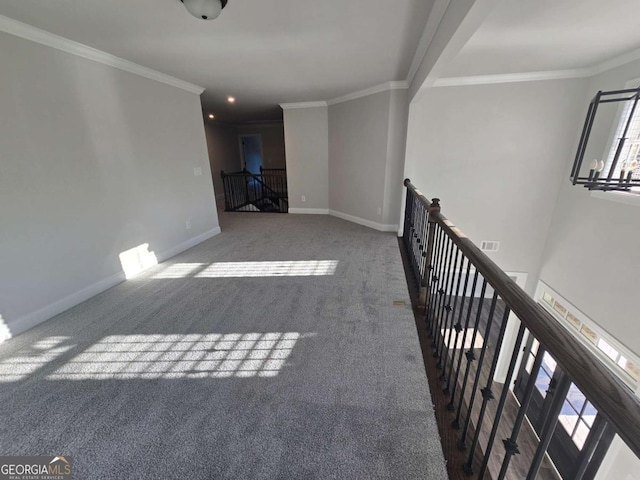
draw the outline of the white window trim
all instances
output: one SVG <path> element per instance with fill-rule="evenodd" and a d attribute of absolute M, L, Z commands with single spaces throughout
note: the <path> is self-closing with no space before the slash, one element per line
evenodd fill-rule
<path fill-rule="evenodd" d="M 580 321 L 582 325 L 586 326 L 618 351 L 622 355 L 637 366 L 640 366 L 640 357 L 633 352 L 601 327 L 595 322 L 581 311 L 565 298 L 547 284 L 540 280 L 537 286 L 534 298 L 549 313 L 569 332 L 581 343 L 609 368 L 611 372 L 623 381 L 632 391 L 637 392 L 640 390 L 640 380 L 636 380 L 621 368 L 598 348 L 586 338 L 564 318 L 563 318 L 543 300 L 543 294 L 546 292 L 552 295 L 556 300 L 560 301 L 565 308 Z"/>

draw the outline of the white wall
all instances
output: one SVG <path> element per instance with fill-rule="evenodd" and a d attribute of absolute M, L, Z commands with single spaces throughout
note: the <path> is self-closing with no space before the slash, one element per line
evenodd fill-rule
<path fill-rule="evenodd" d="M 573 156 L 584 101 L 586 81 L 577 79 L 453 87 L 428 88 L 410 107 L 405 175 L 430 198 L 439 197 L 442 201 L 442 212 L 474 241 L 496 240 L 501 242 L 500 250 L 489 255 L 506 271 L 529 273 L 527 288 L 533 294 L 544 245 L 561 181 L 563 181 L 567 163 Z"/>
<path fill-rule="evenodd" d="M 390 91 L 380 93 L 329 106 L 329 201 L 331 210 L 380 223 L 383 215 L 377 213 L 378 209 L 382 210 L 384 199 L 384 189 L 387 149 Z"/>
<path fill-rule="evenodd" d="M 387 160 L 385 178 L 383 216 L 382 220 L 383 224 L 400 224 L 401 202 L 402 203 L 407 131 L 409 107 L 407 90 L 393 90 L 390 96 L 389 121 L 388 126 L 389 130 L 387 148 Z"/>
<path fill-rule="evenodd" d="M 405 90 L 390 90 L 329 106 L 329 199 L 330 209 L 334 212 L 351 216 L 381 225 L 392 225 L 391 230 L 396 230 L 399 216 L 406 133 L 407 103 Z"/>
<path fill-rule="evenodd" d="M 118 253 L 147 242 L 160 257 L 172 254 L 215 233 L 218 228 L 199 99 L 197 95 L 0 32 L 0 56 L 2 60 L 0 91 L 0 314 L 14 335 L 123 279 Z M 202 176 L 193 176 L 196 167 L 202 168 Z M 185 222 L 189 219 L 193 228 L 186 230 Z"/>
<path fill-rule="evenodd" d="M 637 304 L 640 264 L 640 250 L 637 243 L 640 238 L 640 206 L 627 205 L 593 197 L 586 189 L 576 186 L 572 186 L 568 180 L 571 163 L 568 158 L 564 165 L 562 185 L 544 254 L 541 279 L 579 308 L 590 318 L 636 354 L 640 354 L 640 327 Z M 581 103 L 579 122 L 581 128 L 589 101 L 598 90 L 611 90 L 624 88 L 627 81 L 640 77 L 640 60 L 591 78 Z M 604 152 L 614 115 L 610 114 L 607 122 L 600 123 L 601 128 L 594 130 L 590 143 L 593 151 Z M 571 145 L 575 152 L 577 140 Z"/>
<path fill-rule="evenodd" d="M 290 213 L 296 213 L 296 209 L 317 210 L 326 212 L 329 208 L 328 185 L 328 107 L 311 107 L 309 108 L 300 108 L 284 109 L 284 116 L 285 141 L 287 164 L 287 177 Z M 306 198 L 306 202 L 300 201 L 303 194 Z"/>
<path fill-rule="evenodd" d="M 242 169 L 240 157 L 240 152 L 238 140 L 237 127 L 226 125 L 214 122 L 206 123 L 206 137 L 211 174 L 213 179 L 214 188 L 218 202 L 224 202 L 224 191 L 221 178 L 221 171 L 228 173 L 238 172 Z"/>

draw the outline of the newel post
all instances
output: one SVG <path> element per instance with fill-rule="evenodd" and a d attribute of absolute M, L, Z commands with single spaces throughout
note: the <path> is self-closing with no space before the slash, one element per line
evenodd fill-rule
<path fill-rule="evenodd" d="M 440 198 L 433 198 L 428 210 L 429 214 L 428 219 L 427 245 L 424 254 L 426 258 L 426 262 L 423 279 L 422 279 L 419 297 L 419 306 L 427 310 L 429 306 L 431 295 L 431 272 L 433 269 L 432 260 L 433 262 L 433 254 L 435 235 L 435 228 L 436 220 L 435 215 L 441 211 Z"/>

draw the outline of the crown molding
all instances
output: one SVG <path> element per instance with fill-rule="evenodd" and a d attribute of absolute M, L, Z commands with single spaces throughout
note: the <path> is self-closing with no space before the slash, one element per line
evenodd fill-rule
<path fill-rule="evenodd" d="M 391 81 L 348 94 L 329 100 L 326 103 L 331 106 L 337 104 L 368 96 L 387 91 L 393 90 L 408 89 L 408 81 Z"/>
<path fill-rule="evenodd" d="M 409 69 L 406 80 L 409 85 L 412 83 L 419 68 L 429 48 L 439 26 L 450 3 L 450 0 L 435 0 L 430 12 L 423 32 L 420 39 Z"/>
<path fill-rule="evenodd" d="M 462 77 L 439 78 L 434 82 L 433 87 L 467 86 L 474 85 L 508 83 L 549 80 L 579 78 L 583 78 L 591 76 L 590 69 L 575 69 L 571 70 L 548 71 L 540 72 L 532 72 L 505 74 L 486 75 Z"/>
<path fill-rule="evenodd" d="M 626 64 L 640 59 L 640 49 L 637 49 L 604 62 L 594 66 L 588 69 L 592 75 L 596 75 Z"/>
<path fill-rule="evenodd" d="M 0 15 L 0 31 L 50 47 L 68 53 L 150 79 L 199 95 L 203 92 L 204 88 L 198 86 L 137 64 L 94 48 L 85 45 L 7 17 Z"/>
<path fill-rule="evenodd" d="M 280 107 L 285 110 L 290 109 L 312 108 L 321 107 L 327 107 L 327 102 L 323 101 L 312 101 L 310 102 L 283 103 L 280 104 Z"/>
<path fill-rule="evenodd" d="M 552 71 L 532 72 L 505 74 L 485 75 L 461 77 L 438 78 L 431 87 L 469 86 L 474 85 L 508 83 L 532 81 L 552 80 L 578 78 L 586 78 L 594 76 L 635 61 L 640 60 L 640 49 L 638 49 L 593 66 L 583 68 Z"/>

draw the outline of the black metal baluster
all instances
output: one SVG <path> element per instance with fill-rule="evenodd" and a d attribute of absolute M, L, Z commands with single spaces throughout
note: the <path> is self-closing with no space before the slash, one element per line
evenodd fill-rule
<path fill-rule="evenodd" d="M 413 214 L 411 234 L 410 243 L 411 261 L 412 269 L 417 288 L 420 289 L 420 276 L 418 263 L 416 259 L 417 251 L 417 239 L 424 208 L 416 195 L 414 193 L 413 200 Z"/>
<path fill-rule="evenodd" d="M 429 254 L 429 248 L 433 248 L 433 244 L 429 245 L 429 241 L 430 230 L 434 227 L 429 221 L 429 210 L 425 209 L 424 215 L 423 234 L 423 245 L 424 249 L 422 250 L 421 255 L 422 277 L 425 288 L 428 286 L 428 266 L 429 260 L 428 256 Z"/>
<path fill-rule="evenodd" d="M 536 478 L 545 454 L 555 431 L 558 422 L 558 418 L 571 383 L 570 378 L 565 374 L 561 374 L 558 382 L 554 391 L 547 393 L 553 395 L 548 415 L 541 430 L 540 440 L 526 478 L 526 480 L 533 480 Z"/>
<path fill-rule="evenodd" d="M 429 265 L 432 249 L 433 251 L 433 225 L 429 220 L 429 212 L 427 208 L 424 208 L 423 212 L 421 234 L 422 242 L 420 248 L 420 277 L 419 306 L 423 307 L 425 312 L 429 301 L 430 273 Z"/>
<path fill-rule="evenodd" d="M 439 328 L 440 328 L 441 319 L 438 313 L 442 300 L 444 280 L 446 274 L 447 254 L 449 245 L 451 240 L 444 230 L 441 229 L 442 240 L 440 250 L 441 259 L 437 273 L 438 282 L 434 292 L 436 296 L 433 305 L 433 317 L 435 324 L 434 333 L 432 337 L 432 347 L 434 350 L 434 357 L 438 337 L 440 334 Z"/>
<path fill-rule="evenodd" d="M 452 426 L 457 430 L 460 426 L 460 419 L 462 406 L 468 382 L 468 378 L 470 373 L 471 364 L 475 360 L 475 356 L 473 349 L 477 335 L 481 316 L 485 293 L 486 293 L 487 281 L 483 277 L 483 285 L 482 283 L 480 298 L 478 303 L 476 319 L 474 325 L 470 346 L 469 350 L 465 354 L 467 361 L 464 378 L 462 383 L 462 387 L 456 416 L 455 420 L 452 422 Z M 466 426 L 465 428 L 465 435 L 466 433 Z M 460 442 L 459 445 L 461 447 Z"/>
<path fill-rule="evenodd" d="M 465 323 L 463 330 L 463 335 L 461 340 L 460 351 L 457 364 L 455 378 L 453 382 L 453 387 L 451 391 L 451 398 L 449 403 L 446 408 L 451 411 L 455 410 L 455 396 L 458 386 L 458 382 L 461 370 L 462 362 L 465 353 L 464 350 L 466 343 L 466 339 L 468 334 L 468 330 L 471 317 L 478 277 L 479 275 L 477 269 L 474 274 L 467 313 Z M 452 424 L 453 428 L 459 428 L 459 424 L 456 419 Z M 464 294 L 466 297 L 466 288 Z"/>
<path fill-rule="evenodd" d="M 467 260 L 467 267 L 458 316 L 457 323 L 452 327 L 455 329 L 454 344 L 453 342 L 454 347 L 447 382 L 444 391 L 446 395 L 450 394 L 452 373 L 454 368 L 459 335 L 462 330 L 462 326 L 461 321 L 464 309 L 464 305 L 466 297 L 466 290 L 467 292 L 471 268 L 471 262 Z M 460 294 L 459 290 L 460 282 L 462 275 L 462 268 L 458 284 L 458 289 L 456 293 L 456 303 Z M 464 348 L 460 347 L 460 357 L 464 351 Z M 455 317 L 456 305 L 454 302 L 454 315 Z M 463 256 L 463 262 L 467 259 Z M 453 322 L 453 316 L 452 318 L 452 324 Z"/>
<path fill-rule="evenodd" d="M 443 325 L 445 333 L 442 333 L 440 357 L 442 368 L 441 380 L 446 380 L 446 369 L 450 348 L 450 343 L 452 335 L 452 309 L 451 302 L 456 275 L 457 273 L 459 279 L 462 273 L 458 274 L 460 266 L 458 262 L 460 255 L 460 250 L 456 245 L 455 249 L 456 251 L 453 264 L 453 270 L 449 270 L 450 278 L 448 281 L 448 292 L 445 300 L 444 311 L 445 311 Z M 458 280 L 458 288 L 460 282 Z"/>
<path fill-rule="evenodd" d="M 442 352 L 440 348 L 444 334 L 445 307 L 447 299 L 447 287 L 449 280 L 454 249 L 455 245 L 449 236 L 446 237 L 447 243 L 445 249 L 445 261 L 442 272 L 442 282 L 440 282 L 440 287 L 438 291 L 439 295 L 439 299 L 437 307 L 436 317 L 437 327 L 437 334 L 434 338 L 435 343 L 434 348 L 434 357 L 439 359 L 435 368 L 442 369 L 441 356 Z"/>
<path fill-rule="evenodd" d="M 411 198 L 413 194 L 411 190 L 407 189 L 406 188 L 405 208 L 404 217 L 403 238 L 405 246 L 407 253 L 410 253 L 409 246 L 407 242 L 410 233 L 409 230 L 410 226 L 411 210 L 410 211 L 411 205 Z"/>
<path fill-rule="evenodd" d="M 418 268 L 418 264 L 416 260 L 417 250 L 417 241 L 418 232 L 420 228 L 420 224 L 422 220 L 423 212 L 424 208 L 419 201 L 417 195 L 413 197 L 414 208 L 414 215 L 412 233 L 411 243 L 412 261 L 412 266 L 417 287 L 420 288 L 420 277 Z"/>
<path fill-rule="evenodd" d="M 478 391 L 478 386 L 485 355 L 488 346 L 490 333 L 493 322 L 493 318 L 497 302 L 498 293 L 494 291 L 491 303 L 481 351 L 476 368 L 476 373 L 471 392 L 471 396 L 468 408 L 465 422 L 458 446 L 461 449 L 466 449 L 466 438 L 470 423 L 474 405 L 475 397 Z M 471 353 L 469 361 L 469 366 L 473 362 L 474 358 L 473 350 L 475 339 L 473 339 L 469 351 Z M 478 323 L 475 328 L 474 337 L 479 327 Z M 481 306 L 479 306 L 479 317 L 481 314 Z M 480 423 L 477 428 L 481 428 Z"/>
<path fill-rule="evenodd" d="M 524 324 L 521 323 L 518 332 L 513 351 L 500 398 L 497 408 L 492 429 L 487 444 L 482 464 L 478 474 L 478 479 L 482 480 L 488 467 L 489 457 L 491 453 L 499 425 L 506 400 L 510 390 L 511 380 L 515 370 L 525 332 Z"/>
<path fill-rule="evenodd" d="M 541 366 L 545 350 L 540 347 L 535 357 L 534 362 L 521 403 L 512 431 L 510 438 L 503 440 L 505 448 L 505 455 L 498 478 L 498 480 L 504 480 L 512 456 L 520 453 L 518 447 L 517 440 L 534 391 L 536 379 Z M 523 362 L 528 361 L 524 357 Z"/>
<path fill-rule="evenodd" d="M 428 213 L 427 209 L 422 206 L 420 226 L 418 237 L 420 239 L 420 243 L 418 246 L 417 258 L 419 277 L 420 275 L 420 284 L 421 288 L 426 288 L 425 279 L 425 260 L 427 245 Z"/>
<path fill-rule="evenodd" d="M 416 284 L 420 290 L 420 266 L 417 259 L 418 255 L 419 240 L 418 235 L 419 235 L 422 223 L 425 213 L 425 208 L 422 204 L 417 196 L 414 197 L 415 210 L 416 214 L 415 215 L 413 229 L 413 238 L 411 248 L 412 253 L 413 251 L 413 267 Z"/>
<path fill-rule="evenodd" d="M 229 196 L 227 190 L 227 182 L 225 176 L 224 171 L 221 171 L 221 177 L 223 189 L 225 206 L 225 211 L 229 211 Z"/>
<path fill-rule="evenodd" d="M 439 292 L 442 277 L 441 273 L 445 259 L 445 246 L 447 237 L 443 229 L 439 226 L 438 230 L 437 251 L 437 260 L 433 276 L 432 277 L 432 295 L 430 299 L 429 312 L 431 330 L 430 331 L 431 343 L 432 347 L 435 347 L 435 340 L 437 333 L 437 320 L 436 316 L 437 306 L 440 297 Z"/>
<path fill-rule="evenodd" d="M 483 426 L 483 422 L 487 407 L 489 401 L 495 398 L 492 391 L 493 381 L 504 336 L 508 321 L 508 317 L 510 312 L 509 308 L 505 307 L 505 311 L 503 315 L 493 357 L 488 376 L 487 382 L 484 388 L 480 390 L 483 398 L 477 422 L 474 436 L 471 444 L 467 462 L 463 468 L 466 474 L 473 474 L 473 457 L 479 440 L 479 436 Z M 490 325 L 488 325 L 484 346 L 485 348 L 489 342 L 489 337 Z M 480 375 L 480 365 L 483 361 L 480 360 L 477 374 Z M 497 298 L 497 291 L 493 296 Z"/>
<path fill-rule="evenodd" d="M 443 233 L 441 227 L 434 223 L 434 233 L 432 253 L 429 267 L 429 273 L 428 277 L 429 283 L 429 287 L 428 301 L 425 307 L 425 311 L 428 329 L 428 332 L 430 339 L 433 335 L 433 308 L 436 301 L 437 281 L 437 271 L 440 260 L 439 251 L 440 253 L 440 244 Z"/>
<path fill-rule="evenodd" d="M 442 274 L 442 280 L 439 291 L 440 296 L 437 309 L 438 327 L 439 325 L 437 340 L 435 348 L 435 354 L 438 359 L 437 366 L 438 370 L 442 368 L 441 357 L 441 351 L 440 347 L 444 336 L 445 319 L 446 315 L 447 293 L 454 255 L 455 245 L 449 236 L 447 236 L 446 256 L 446 260 Z"/>
<path fill-rule="evenodd" d="M 237 177 L 233 176 L 234 177 L 230 177 L 230 185 L 232 192 L 232 197 L 233 205 L 232 207 L 234 210 L 238 208 L 239 204 L 237 199 L 238 193 L 236 182 L 237 184 Z"/>
<path fill-rule="evenodd" d="M 417 209 L 418 209 L 416 201 L 415 195 L 412 191 L 411 196 L 411 221 L 409 233 L 408 238 L 408 243 L 407 248 L 410 255 L 410 260 L 414 281 L 417 281 L 414 258 L 415 258 L 414 244 L 414 240 L 415 228 L 417 220 Z M 417 286 L 419 287 L 419 283 Z"/>

